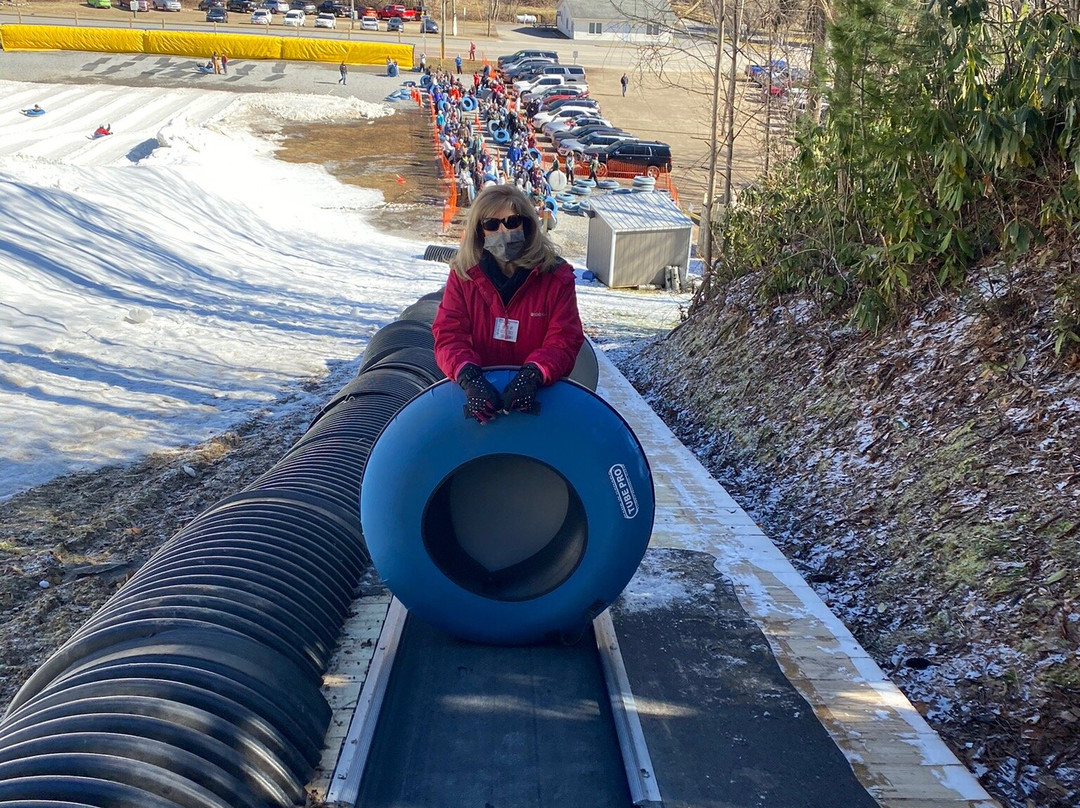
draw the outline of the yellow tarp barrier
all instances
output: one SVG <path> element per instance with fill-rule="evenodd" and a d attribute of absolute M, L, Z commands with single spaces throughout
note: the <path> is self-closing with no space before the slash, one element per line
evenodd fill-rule
<path fill-rule="evenodd" d="M 395 60 L 407 71 L 413 63 L 413 46 L 405 44 L 317 39 L 224 33 L 94 28 L 7 24 L 0 27 L 1 42 L 4 50 L 63 50 L 97 52 L 142 53 L 206 58 L 215 51 L 227 53 L 231 59 L 257 59 L 307 61 L 383 66 L 388 58 Z"/>
<path fill-rule="evenodd" d="M 103 29 L 42 25 L 13 25 L 3 25 L 3 42 L 5 50 L 65 50 L 95 52 L 142 53 L 143 31 L 126 29 Z"/>
<path fill-rule="evenodd" d="M 349 64 L 364 65 L 385 65 L 386 59 L 397 60 L 400 65 L 407 69 L 412 65 L 413 46 L 404 44 L 322 39 L 313 39 L 281 37 L 281 58 L 287 60 L 329 62 L 339 63 L 343 60 Z"/>
<path fill-rule="evenodd" d="M 201 58 L 209 58 L 213 52 L 226 53 L 230 59 L 265 59 L 276 60 L 281 58 L 280 37 L 256 36 L 237 34 L 218 34 L 194 32 L 147 31 L 144 44 L 145 53 L 165 55 L 190 56 Z"/>

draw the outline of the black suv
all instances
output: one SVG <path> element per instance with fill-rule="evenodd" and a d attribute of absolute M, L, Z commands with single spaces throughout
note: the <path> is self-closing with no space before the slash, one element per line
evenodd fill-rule
<path fill-rule="evenodd" d="M 664 143 L 648 141 L 634 141 L 618 143 L 602 147 L 590 147 L 585 150 L 585 159 L 589 160 L 594 153 L 603 167 L 610 161 L 631 165 L 636 169 L 643 169 L 647 175 L 655 177 L 664 172 L 670 172 L 672 164 L 670 145 Z M 602 169 L 602 174 L 607 171 Z"/>
<path fill-rule="evenodd" d="M 226 7 L 228 11 L 240 13 L 249 13 L 255 10 L 256 6 L 255 0 L 227 0 Z"/>
<path fill-rule="evenodd" d="M 345 17 L 349 16 L 350 12 L 349 6 L 336 0 L 326 0 L 317 7 L 318 12 L 327 13 L 332 13 L 336 17 Z"/>

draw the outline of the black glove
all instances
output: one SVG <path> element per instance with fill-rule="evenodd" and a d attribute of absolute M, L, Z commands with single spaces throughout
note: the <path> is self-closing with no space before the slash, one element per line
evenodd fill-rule
<path fill-rule="evenodd" d="M 536 401 L 536 394 L 543 381 L 543 377 L 539 368 L 532 364 L 525 364 L 503 391 L 503 407 L 506 412 L 517 411 L 533 414 L 539 413 L 539 405 Z"/>
<path fill-rule="evenodd" d="M 466 364 L 459 373 L 457 381 L 464 391 L 467 397 L 467 402 L 464 407 L 465 416 L 475 418 L 480 424 L 486 424 L 494 418 L 502 406 L 501 399 L 497 390 L 484 376 L 480 367 L 474 364 Z"/>

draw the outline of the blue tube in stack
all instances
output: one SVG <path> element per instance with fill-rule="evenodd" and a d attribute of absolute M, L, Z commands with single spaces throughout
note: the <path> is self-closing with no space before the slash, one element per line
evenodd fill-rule
<path fill-rule="evenodd" d="M 360 527 L 360 484 L 368 454 L 381 429 L 406 402 L 443 377 L 434 360 L 431 324 L 442 292 L 423 297 L 371 338 L 357 375 L 317 415 L 307 431 L 279 462 L 244 490 L 217 503 L 177 533 L 23 685 L 0 724 L 0 807 L 32 804 L 146 808 L 262 808 L 303 804 L 305 787 L 319 758 L 331 713 L 319 687 L 362 573 L 370 563 Z"/>

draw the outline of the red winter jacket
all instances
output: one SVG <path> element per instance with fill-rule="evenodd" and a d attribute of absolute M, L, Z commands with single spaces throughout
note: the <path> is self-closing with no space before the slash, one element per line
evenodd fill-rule
<path fill-rule="evenodd" d="M 432 327 L 435 339 L 435 358 L 442 371 L 453 381 L 466 363 L 483 366 L 535 364 L 542 372 L 545 384 L 550 384 L 570 373 L 585 339 L 576 301 L 575 276 L 569 264 L 563 262 L 547 273 L 533 268 L 523 285 L 515 292 L 508 305 L 504 305 L 498 291 L 477 264 L 468 271 L 469 280 L 463 281 L 454 271 L 450 272 L 442 300 Z M 511 330 L 517 322 L 516 341 L 495 338 L 496 318 L 503 318 Z"/>

